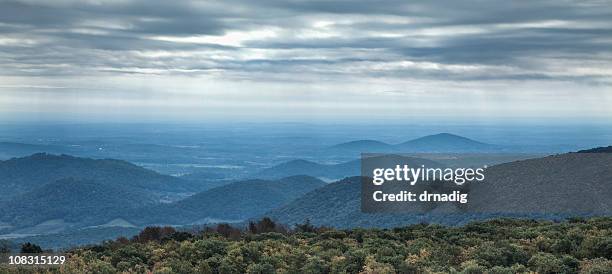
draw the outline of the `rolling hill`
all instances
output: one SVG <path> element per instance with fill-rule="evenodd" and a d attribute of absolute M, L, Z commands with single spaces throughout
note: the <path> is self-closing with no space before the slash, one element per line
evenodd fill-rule
<path fill-rule="evenodd" d="M 306 175 L 319 178 L 327 181 L 331 181 L 353 176 L 358 176 L 361 172 L 361 159 L 354 160 L 337 164 L 321 164 L 305 160 L 298 159 L 280 164 L 263 170 L 254 176 L 256 178 L 279 178 L 298 175 Z M 384 155 L 382 156 L 374 156 L 378 160 L 388 162 L 407 163 L 414 165 L 419 165 L 424 164 L 428 166 L 440 166 L 440 163 L 424 159 L 412 157 L 407 157 L 396 155 Z"/>
<path fill-rule="evenodd" d="M 353 160 L 348 162 L 336 164 L 322 164 L 300 159 L 297 159 L 280 164 L 263 170 L 252 177 L 258 178 L 279 178 L 298 175 L 306 175 L 328 180 L 340 179 L 349 176 L 354 176 L 360 174 L 360 160 Z"/>
<path fill-rule="evenodd" d="M 156 204 L 158 200 L 153 196 L 139 191 L 135 191 L 116 185 L 104 185 L 94 181 L 68 178 L 46 184 L 31 191 L 13 198 L 9 201 L 0 204 L 0 221 L 13 224 L 15 228 L 34 226 L 53 220 L 70 225 L 83 226 L 90 224 L 99 224 L 124 215 L 128 209 Z"/>
<path fill-rule="evenodd" d="M 493 145 L 483 143 L 464 137 L 448 133 L 439 133 L 441 134 L 430 135 L 419 138 L 395 145 L 394 147 L 400 151 L 421 152 L 479 152 L 494 149 Z"/>
<path fill-rule="evenodd" d="M 294 176 L 276 180 L 253 180 L 239 181 L 205 191 L 174 203 L 161 205 L 137 210 L 129 219 L 140 224 L 181 224 L 240 221 L 262 214 L 270 210 L 286 204 L 308 192 L 325 185 L 323 181 L 307 176 Z"/>
<path fill-rule="evenodd" d="M 313 224 L 337 227 L 389 227 L 405 224 L 423 222 L 449 224 L 458 224 L 477 219 L 502 216 L 552 218 L 575 215 L 612 214 L 612 173 L 612 156 L 603 153 L 593 154 L 569 153 L 502 164 L 487 168 L 485 182 L 472 184 L 469 189 L 470 199 L 466 210 L 457 210 L 450 214 L 433 212 L 425 214 L 418 213 L 402 214 L 368 214 L 360 212 L 360 177 L 353 177 L 329 184 L 323 188 L 317 189 L 282 207 L 270 211 L 261 216 L 269 216 L 283 223 L 294 224 L 309 219 Z"/>
<path fill-rule="evenodd" d="M 348 226 L 355 223 L 351 220 L 354 216 L 360 215 L 360 177 L 351 177 L 340 181 L 329 184 L 326 186 L 308 193 L 285 206 L 272 210 L 263 215 L 271 217 L 283 223 L 291 224 L 300 223 L 308 219 L 316 225 L 326 225 L 338 227 Z"/>
<path fill-rule="evenodd" d="M 440 133 L 438 134 L 430 135 L 411 140 L 398 144 L 393 145 L 374 140 L 362 140 L 352 141 L 335 145 L 329 148 L 327 152 L 350 153 L 366 153 L 389 152 L 397 153 L 406 152 L 433 153 L 466 152 L 487 152 L 499 150 L 502 147 L 484 143 L 458 135 L 447 133 Z"/>
<path fill-rule="evenodd" d="M 326 226 L 340 228 L 369 227 L 391 227 L 424 222 L 434 222 L 439 219 L 440 223 L 454 224 L 463 221 L 461 218 L 447 218 L 443 215 L 435 216 L 426 216 L 422 214 L 378 214 L 362 213 L 360 209 L 361 181 L 361 177 L 350 177 L 327 185 L 308 193 L 292 202 L 286 205 L 262 214 L 262 216 L 268 216 L 279 222 L 287 224 L 293 224 L 302 223 L 306 220 L 317 226 Z"/>
<path fill-rule="evenodd" d="M 518 213 L 558 213 L 583 214 L 612 214 L 612 159 L 612 154 L 604 153 L 568 153 L 540 158 L 518 161 L 492 166 L 487 169 L 485 182 L 473 186 L 470 192 L 472 198 L 469 205 L 470 212 L 496 212 L 500 211 Z"/>
<path fill-rule="evenodd" d="M 67 155 L 55 155 L 43 153 L 38 153 L 27 157 L 10 159 L 5 161 L 0 161 L 0 188 L 12 190 L 0 192 L 0 201 L 6 201 L 30 191 L 61 179 L 69 178 L 93 180 L 100 184 L 108 186 L 119 186 L 131 191 L 138 191 L 146 194 L 157 196 L 159 200 L 176 200 L 182 197 L 187 193 L 197 192 L 199 189 L 196 183 L 181 180 L 177 178 L 160 174 L 125 161 L 110 159 L 95 159 L 75 157 Z"/>

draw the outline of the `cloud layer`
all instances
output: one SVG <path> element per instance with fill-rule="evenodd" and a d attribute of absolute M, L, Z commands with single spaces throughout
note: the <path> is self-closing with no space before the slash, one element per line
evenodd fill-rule
<path fill-rule="evenodd" d="M 611 114 L 604 104 L 612 103 L 612 4 L 605 1 L 434 1 L 280 1 L 125 1 L 121 0 L 95 1 L 43 1 L 25 0 L 0 2 L 0 99 L 1 113 L 14 116 L 29 112 L 92 112 L 91 106 L 117 105 L 111 110 L 121 115 L 149 115 L 153 108 L 177 116 L 222 116 L 226 107 L 248 116 L 259 113 L 268 106 L 298 119 L 313 117 L 361 117 L 363 108 L 385 112 L 394 117 L 422 115 L 456 116 L 467 111 L 456 102 L 468 99 L 475 116 L 495 116 L 495 109 L 505 109 L 519 116 L 588 116 L 605 117 Z"/>

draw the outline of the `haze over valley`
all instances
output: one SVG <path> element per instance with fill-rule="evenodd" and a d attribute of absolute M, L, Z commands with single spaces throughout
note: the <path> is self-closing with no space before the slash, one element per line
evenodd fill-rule
<path fill-rule="evenodd" d="M 30 131 L 24 126 L 12 126 L 2 129 L 2 154 L 4 158 L 0 163 L 0 186 L 11 191 L 0 194 L 0 237 L 16 243 L 35 240 L 48 248 L 65 247 L 132 235 L 145 226 L 168 225 L 184 228 L 226 222 L 242 225 L 249 220 L 266 216 L 290 225 L 309 219 L 313 224 L 342 228 L 375 226 L 389 227 L 421 222 L 430 222 L 454 225 L 496 216 L 495 211 L 455 215 L 433 214 L 372 215 L 359 212 L 359 180 L 361 152 L 408 154 L 417 166 L 423 163 L 429 166 L 491 166 L 496 173 L 528 177 L 536 174 L 520 164 L 534 161 L 547 167 L 534 167 L 537 171 L 564 167 L 578 181 L 588 174 L 568 170 L 562 165 L 574 165 L 573 161 L 549 162 L 545 156 L 601 146 L 608 129 L 592 126 L 588 130 L 599 133 L 595 139 L 585 138 L 585 132 L 569 128 L 517 128 L 513 130 L 480 127 L 477 134 L 469 127 L 456 127 L 456 132 L 471 132 L 469 137 L 447 132 L 428 134 L 405 133 L 400 129 L 391 128 L 372 134 L 357 135 L 361 128 L 347 125 L 258 124 L 232 127 L 163 125 L 99 126 L 69 125 L 47 126 L 48 131 Z M 594 188 L 605 188 L 611 167 L 604 156 L 598 163 L 603 173 L 590 179 Z M 534 189 L 531 193 L 562 191 L 553 196 L 572 195 L 571 183 L 545 176 L 540 182 L 556 182 L 569 188 Z M 479 192 L 475 205 L 500 197 L 487 195 L 498 191 L 477 188 L 470 191 Z M 547 214 L 529 215 L 541 218 L 562 218 L 554 211 L 565 212 L 551 203 Z M 601 212 L 609 207 L 603 204 L 596 208 L 585 208 L 585 212 Z M 522 180 L 523 186 L 507 186 L 515 190 L 525 189 L 532 181 Z M 502 182 L 508 175 L 491 175 L 494 181 Z M 520 131 L 520 139 L 507 138 Z M 431 132 L 437 129 L 424 127 L 422 132 Z M 564 135 L 552 134 L 564 130 Z"/>

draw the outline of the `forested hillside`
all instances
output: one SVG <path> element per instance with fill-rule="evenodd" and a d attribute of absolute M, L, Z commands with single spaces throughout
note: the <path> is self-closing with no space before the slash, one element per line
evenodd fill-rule
<path fill-rule="evenodd" d="M 33 226 L 49 220 L 62 220 L 67 223 L 83 225 L 88 224 L 98 224 L 109 221 L 127 213 L 129 209 L 155 204 L 157 201 L 151 196 L 119 186 L 108 186 L 93 181 L 68 178 L 59 180 L 17 197 L 6 203 L 0 203 L 0 221 L 14 224 L 18 227 L 24 227 Z"/>
<path fill-rule="evenodd" d="M 151 224 L 199 224 L 223 222 L 240 221 L 260 215 L 275 208 L 285 205 L 306 193 L 325 185 L 324 181 L 308 176 L 293 176 L 275 180 L 251 180 L 239 181 L 198 193 L 183 200 L 168 204 L 136 209 L 128 216 L 129 220 L 142 225 Z"/>
<path fill-rule="evenodd" d="M 9 200 L 20 195 L 61 179 L 71 178 L 92 180 L 101 185 L 108 186 L 119 186 L 123 188 L 155 196 L 161 199 L 179 199 L 183 193 L 193 193 L 199 190 L 198 184 L 181 180 L 174 177 L 161 174 L 138 166 L 126 161 L 111 159 L 94 159 L 77 157 L 66 155 L 57 155 L 42 153 L 38 153 L 27 157 L 10 159 L 5 161 L 0 161 L 0 187 L 11 190 L 0 192 L 0 201 Z"/>
<path fill-rule="evenodd" d="M 337 230 L 326 228 L 316 228 L 306 223 L 289 230 L 266 219 L 250 224 L 244 231 L 224 224 L 197 232 L 179 232 L 169 227 L 149 227 L 130 240 L 123 238 L 100 245 L 70 251 L 66 265 L 51 271 L 57 273 L 305 273 L 612 273 L 612 218 L 594 218 L 589 219 L 573 219 L 559 223 L 543 221 L 502 219 L 471 223 L 461 227 L 450 227 L 422 224 L 390 229 L 367 229 Z"/>

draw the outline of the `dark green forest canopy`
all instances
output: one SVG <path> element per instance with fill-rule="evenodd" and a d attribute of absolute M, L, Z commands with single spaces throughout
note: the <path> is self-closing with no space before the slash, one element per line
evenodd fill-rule
<path fill-rule="evenodd" d="M 267 218 L 251 223 L 244 229 L 239 229 L 226 224 L 205 228 L 196 232 L 177 231 L 169 227 L 149 227 L 130 240 L 122 238 L 99 245 L 71 250 L 67 266 L 51 270 L 58 273 L 112 273 L 124 271 L 131 273 L 223 273 L 529 273 L 612 273 L 612 217 L 601 218 L 575 218 L 559 222 L 512 219 L 499 219 L 482 222 L 473 222 L 461 227 L 421 224 L 391 229 L 366 229 L 338 230 L 322 227 L 314 227 L 308 223 L 295 225 L 292 229 L 276 224 Z"/>

